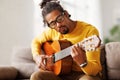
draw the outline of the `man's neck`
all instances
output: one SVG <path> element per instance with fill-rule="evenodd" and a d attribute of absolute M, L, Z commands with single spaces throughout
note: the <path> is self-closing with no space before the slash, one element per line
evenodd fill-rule
<path fill-rule="evenodd" d="M 77 22 L 78 21 L 71 21 L 71 27 L 69 33 L 70 33 L 75 29 Z"/>

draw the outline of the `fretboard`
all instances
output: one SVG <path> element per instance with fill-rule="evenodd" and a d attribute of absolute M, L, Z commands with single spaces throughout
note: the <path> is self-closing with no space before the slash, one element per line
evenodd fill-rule
<path fill-rule="evenodd" d="M 71 47 L 69 47 L 61 51 L 54 54 L 54 55 L 55 60 L 54 58 L 55 62 L 64 58 L 70 55 L 71 49 Z"/>
<path fill-rule="evenodd" d="M 71 46 L 62 50 L 63 51 L 60 51 L 54 54 L 54 59 L 55 57 L 54 62 L 55 62 L 64 58 L 70 55 L 72 50 L 72 46 L 77 45 L 75 44 Z M 78 42 L 80 43 L 76 43 L 80 46 L 82 47 L 80 48 L 83 48 L 83 44 L 82 46 L 81 42 Z"/>

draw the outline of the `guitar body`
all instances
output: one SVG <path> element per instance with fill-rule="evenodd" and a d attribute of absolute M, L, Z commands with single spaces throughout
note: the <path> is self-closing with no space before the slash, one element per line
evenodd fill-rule
<path fill-rule="evenodd" d="M 66 74 L 70 72 L 71 72 L 72 65 L 72 61 L 73 61 L 71 56 L 68 56 L 64 58 L 55 62 L 52 66 L 50 65 L 49 60 L 48 60 L 46 65 L 48 70 L 52 71 L 57 75 L 62 74 Z M 51 42 L 52 41 L 48 42 L 45 42 L 43 45 L 43 49 L 46 55 L 50 56 L 51 55 L 55 54 L 57 52 L 61 51 L 61 50 L 66 48 L 72 45 L 69 41 L 65 40 L 58 40 Z"/>

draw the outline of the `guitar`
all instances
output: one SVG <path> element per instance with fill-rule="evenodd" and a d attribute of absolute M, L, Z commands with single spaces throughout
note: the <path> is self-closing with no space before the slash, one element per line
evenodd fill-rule
<path fill-rule="evenodd" d="M 46 62 L 46 66 L 48 67 L 48 70 L 52 71 L 57 75 L 62 74 L 66 74 L 70 72 L 71 71 L 72 63 L 73 62 L 72 58 L 70 54 L 72 46 L 76 45 L 74 44 L 75 45 L 70 44 L 72 43 L 66 40 L 58 40 L 54 41 L 48 41 L 43 44 L 43 46 L 42 46 L 45 53 L 45 55 L 52 56 L 53 58 L 53 62 L 55 63 L 51 66 L 48 59 Z M 88 51 L 92 51 L 96 50 L 97 47 L 99 47 L 101 41 L 100 38 L 95 35 L 92 36 L 87 38 L 86 38 L 80 42 L 79 42 L 76 44 L 80 45 L 83 50 Z"/>

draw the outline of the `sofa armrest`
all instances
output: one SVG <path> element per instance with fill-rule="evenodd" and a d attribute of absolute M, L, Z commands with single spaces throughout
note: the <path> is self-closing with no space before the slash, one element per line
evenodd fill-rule
<path fill-rule="evenodd" d="M 17 75 L 17 71 L 16 68 L 15 68 L 11 66 L 0 66 L 0 80 L 14 80 L 15 79 Z"/>

